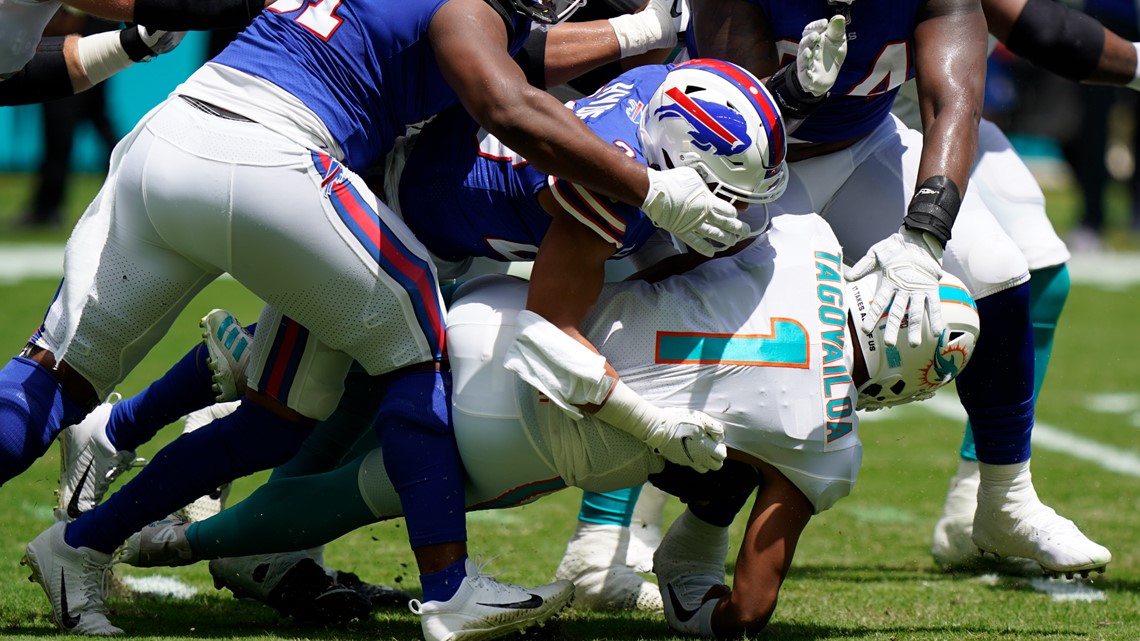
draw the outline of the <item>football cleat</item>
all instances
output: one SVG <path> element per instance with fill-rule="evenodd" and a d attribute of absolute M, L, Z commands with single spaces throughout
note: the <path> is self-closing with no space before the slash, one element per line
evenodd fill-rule
<path fill-rule="evenodd" d="M 393 587 L 367 583 L 354 573 L 334 570 L 325 567 L 326 573 L 331 571 L 332 577 L 337 584 L 353 590 L 370 601 L 373 608 L 382 608 L 386 609 L 406 607 L 413 597 L 408 593 Z"/>
<path fill-rule="evenodd" d="M 69 633 L 91 635 L 115 635 L 124 632 L 108 620 L 105 602 L 110 579 L 111 555 L 87 548 L 73 548 L 64 541 L 66 522 L 58 521 L 28 544 L 23 563 L 33 571 L 30 579 L 43 588 L 51 604 L 53 621 L 63 630 Z"/>
<path fill-rule="evenodd" d="M 57 520 L 70 521 L 96 506 L 102 499 L 113 482 L 125 472 L 143 461 L 135 459 L 135 451 L 117 451 L 106 435 L 106 426 L 114 406 L 121 398 L 120 394 L 114 393 L 108 397 L 107 401 L 94 409 L 80 422 L 61 431 L 58 438 L 61 450 L 61 468 L 58 507 L 55 512 Z"/>
<path fill-rule="evenodd" d="M 214 309 L 201 319 L 200 325 L 203 329 L 203 340 L 208 352 L 208 364 L 212 372 L 213 387 L 218 402 L 225 402 L 237 400 L 244 395 L 246 387 L 246 369 L 252 350 L 253 337 L 246 331 L 232 314 L 226 310 Z"/>
<path fill-rule="evenodd" d="M 571 581 L 575 587 L 575 605 L 596 610 L 612 609 L 660 612 L 663 608 L 660 592 L 656 585 L 644 579 L 624 563 L 631 540 L 631 529 L 615 525 L 587 523 L 579 520 L 576 531 L 570 540 L 554 578 Z"/>
<path fill-rule="evenodd" d="M 337 625 L 368 617 L 372 607 L 370 601 L 353 590 L 338 584 L 305 552 L 294 552 L 219 559 L 209 562 L 209 569 L 217 589 L 227 588 L 238 598 L 256 600 L 301 623 L 321 625 Z"/>
<path fill-rule="evenodd" d="M 1006 465 L 980 465 L 980 484 L 978 494 L 978 504 L 973 523 L 972 540 L 982 552 L 1003 558 L 1018 557 L 1029 559 L 1040 565 L 1045 574 L 1052 576 L 1086 575 L 1091 571 L 1104 572 L 1111 559 L 1109 550 L 1087 538 L 1073 522 L 1061 516 L 1040 501 L 1032 484 L 1028 461 L 1020 464 Z"/>
<path fill-rule="evenodd" d="M 667 622 L 671 628 L 684 633 L 711 636 L 711 615 L 717 599 L 706 600 L 706 595 L 715 587 L 725 585 L 725 560 L 728 550 L 728 528 L 721 528 L 702 522 L 687 509 L 671 526 L 654 555 L 654 571 L 657 576 Z"/>
<path fill-rule="evenodd" d="M 147 525 L 141 530 L 130 536 L 116 554 L 115 561 L 136 567 L 172 567 L 190 564 L 196 561 L 193 557 L 192 549 L 186 536 L 186 531 L 190 524 L 180 520 L 160 520 Z"/>
<path fill-rule="evenodd" d="M 232 486 L 231 483 L 225 483 L 208 494 L 200 497 L 175 513 L 174 517 L 191 523 L 205 520 L 217 514 L 224 509 Z M 185 418 L 183 434 L 192 432 L 213 421 L 228 415 L 237 409 L 240 401 L 233 401 L 214 404 L 188 414 Z"/>
<path fill-rule="evenodd" d="M 421 616 L 421 628 L 426 641 L 474 641 L 497 638 L 513 631 L 521 631 L 533 625 L 541 625 L 568 606 L 574 597 L 574 585 L 568 581 L 561 580 L 534 588 L 526 588 L 498 581 L 482 572 L 482 567 L 466 559 L 466 574 L 457 591 L 448 601 L 410 601 L 409 610 Z"/>

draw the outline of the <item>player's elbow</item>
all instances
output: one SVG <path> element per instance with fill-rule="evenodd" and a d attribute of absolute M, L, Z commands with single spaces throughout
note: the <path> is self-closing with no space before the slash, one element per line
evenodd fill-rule
<path fill-rule="evenodd" d="M 497 87 L 498 90 L 489 92 L 487 97 L 476 105 L 468 105 L 469 112 L 482 127 L 508 145 L 527 133 L 527 123 L 531 121 L 534 109 L 531 92 L 538 91 L 523 83 L 520 88 Z"/>

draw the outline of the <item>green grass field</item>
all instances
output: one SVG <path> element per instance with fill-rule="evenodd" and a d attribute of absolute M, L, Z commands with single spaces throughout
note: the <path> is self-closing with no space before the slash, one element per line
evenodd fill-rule
<path fill-rule="evenodd" d="M 961 423 L 935 410 L 956 404 L 950 391 L 929 403 L 878 413 L 861 425 L 866 459 L 854 494 L 812 521 L 803 539 L 774 620 L 761 638 L 796 640 L 1097 640 L 1134 641 L 1140 637 L 1140 470 L 1134 466 L 1140 451 L 1140 363 L 1127 346 L 1138 326 L 1140 299 L 1137 287 L 1114 291 L 1078 284 L 1073 288 L 1060 329 L 1049 378 L 1039 405 L 1038 420 L 1058 432 L 1106 447 L 1106 454 L 1082 459 L 1082 448 L 1067 443 L 1038 445 L 1032 470 L 1041 497 L 1115 553 L 1108 573 L 1084 585 L 1085 600 L 1061 600 L 1030 580 L 937 571 L 928 554 L 930 532 L 955 465 Z M 240 601 L 213 589 L 207 568 L 203 564 L 157 573 L 178 578 L 199 590 L 188 601 L 147 597 L 111 599 L 112 619 L 134 639 L 420 639 L 417 619 L 409 612 L 377 612 L 373 619 L 337 631 L 301 628 L 261 606 Z M 0 491 L 0 639 L 57 638 L 43 593 L 19 564 L 25 544 L 51 523 L 59 455 L 56 449 Z M 533 583 L 549 581 L 573 527 L 580 492 L 568 490 L 522 508 L 474 514 L 469 519 L 472 551 L 498 557 L 490 567 L 508 581 Z M 390 522 L 359 530 L 327 546 L 328 564 L 358 573 L 367 580 L 420 589 L 401 524 Z M 255 318 L 260 303 L 233 281 L 218 281 L 191 304 L 170 333 L 120 388 L 128 396 L 158 376 L 197 340 L 197 319 L 212 307 L 227 306 L 248 322 Z M 662 619 L 644 615 L 573 610 L 528 638 L 567 640 L 674 640 Z M 0 353 L 14 353 L 38 323 L 57 283 L 49 278 L 10 283 L 0 277 Z M 19 179 L 0 179 L 0 230 L 16 211 L 15 200 L 27 184 Z M 66 232 L 3 232 L 1 242 L 60 242 Z M 1060 194 L 1059 227 L 1071 221 L 1072 194 Z M 139 453 L 147 457 L 179 432 L 176 424 Z M 265 478 L 261 475 L 239 481 L 231 501 L 236 501 Z M 95 181 L 85 181 L 73 199 L 79 209 Z M 1125 468 L 1112 472 L 1102 462 L 1111 459 Z M 674 500 L 667 509 L 667 520 L 681 509 Z M 119 573 L 140 576 L 154 573 L 120 568 Z"/>

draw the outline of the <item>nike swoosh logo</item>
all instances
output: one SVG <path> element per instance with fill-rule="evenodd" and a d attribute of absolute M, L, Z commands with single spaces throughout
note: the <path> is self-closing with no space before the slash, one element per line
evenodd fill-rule
<path fill-rule="evenodd" d="M 689 450 L 688 444 L 691 437 L 685 436 L 681 438 L 681 445 L 684 452 L 687 458 L 691 461 L 696 462 Z"/>
<path fill-rule="evenodd" d="M 79 507 L 79 501 L 81 492 L 86 482 L 92 467 L 94 461 L 90 461 L 85 469 L 73 491 L 67 506 L 67 513 L 70 518 L 75 519 L 79 518 L 83 514 Z"/>
<path fill-rule="evenodd" d="M 684 607 L 675 593 L 672 584 L 668 584 L 667 587 L 671 604 L 675 615 L 678 620 L 683 623 L 687 622 L 693 618 L 699 611 L 699 607 L 691 610 Z"/>
<path fill-rule="evenodd" d="M 534 609 L 543 605 L 544 601 L 540 596 L 531 593 L 528 599 L 521 601 L 510 603 L 478 603 L 478 605 L 489 607 L 505 609 Z"/>
<path fill-rule="evenodd" d="M 60 599 L 61 611 L 61 622 L 64 628 L 70 630 L 75 628 L 80 623 L 80 617 L 70 615 L 68 607 L 67 592 L 64 573 L 61 570 L 60 581 L 60 589 L 61 595 Z"/>

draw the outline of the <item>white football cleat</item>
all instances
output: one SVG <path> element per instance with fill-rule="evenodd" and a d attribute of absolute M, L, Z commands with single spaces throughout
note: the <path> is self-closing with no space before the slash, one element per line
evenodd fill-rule
<path fill-rule="evenodd" d="M 90 635 L 120 635 L 124 631 L 109 622 L 105 602 L 111 570 L 111 555 L 86 548 L 73 548 L 64 541 L 66 522 L 58 521 L 28 544 L 24 561 L 32 570 L 31 579 L 43 588 L 51 604 L 53 620 L 60 628 L 70 633 Z"/>
<path fill-rule="evenodd" d="M 725 560 L 728 550 L 728 529 L 704 523 L 687 509 L 670 527 L 654 556 L 654 571 L 657 576 L 667 622 L 673 629 L 684 633 L 712 637 L 711 618 L 717 599 L 704 600 L 711 588 L 725 585 Z"/>
<path fill-rule="evenodd" d="M 61 469 L 58 506 L 55 512 L 57 520 L 70 521 L 96 506 L 102 499 L 113 482 L 136 464 L 135 451 L 117 451 L 107 436 L 106 429 L 113 407 L 122 397 L 114 392 L 108 397 L 107 401 L 94 409 L 80 422 L 61 431 L 58 437 L 61 451 Z"/>
<path fill-rule="evenodd" d="M 660 612 L 663 608 L 660 593 L 656 585 L 644 579 L 623 562 L 631 542 L 630 529 L 615 525 L 595 524 L 578 521 L 577 529 L 568 544 L 554 578 L 572 581 L 575 587 L 575 606 L 601 610 L 612 609 Z"/>
<path fill-rule="evenodd" d="M 980 485 L 978 495 L 978 505 L 973 524 L 972 539 L 982 552 L 1004 557 L 1022 557 L 1037 562 L 1047 575 L 1072 577 L 1076 574 L 1086 578 L 1090 571 L 1104 572 L 1111 559 L 1109 550 L 1087 538 L 1073 522 L 1061 516 L 1040 501 L 1032 484 L 1028 461 L 1019 464 L 1005 465 L 980 465 Z"/>
<path fill-rule="evenodd" d="M 977 493 L 980 475 L 977 462 L 961 459 L 957 473 L 951 480 L 949 490 L 946 496 L 942 513 L 934 528 L 931 547 L 931 554 L 936 564 L 943 569 L 952 569 L 968 567 L 979 562 L 979 551 L 972 539 L 973 522 L 977 504 Z"/>
<path fill-rule="evenodd" d="M 371 602 L 353 589 L 337 584 L 313 558 L 308 551 L 268 554 L 212 560 L 208 565 L 217 589 L 227 588 L 238 598 L 256 600 L 275 609 L 282 614 L 303 622 L 323 625 L 342 624 L 355 619 L 363 619 L 369 617 L 372 607 Z"/>
<path fill-rule="evenodd" d="M 630 527 L 631 538 L 625 564 L 638 572 L 652 572 L 653 554 L 662 539 L 662 523 L 664 507 L 669 495 L 647 482 L 642 488 L 632 516 Z"/>
<path fill-rule="evenodd" d="M 233 484 L 227 482 L 208 494 L 200 497 L 183 508 L 177 511 L 174 516 L 189 523 L 203 521 L 217 514 L 225 508 Z M 192 412 L 185 417 L 183 434 L 192 432 L 213 421 L 227 416 L 237 409 L 240 401 L 220 402 Z"/>
<path fill-rule="evenodd" d="M 421 628 L 426 641 L 473 641 L 497 638 L 513 631 L 520 631 L 536 624 L 541 625 L 569 605 L 574 595 L 574 585 L 568 581 L 562 580 L 534 588 L 526 588 L 498 581 L 491 576 L 482 573 L 482 568 L 467 558 L 466 574 L 457 591 L 447 602 L 411 600 L 408 609 L 421 616 Z"/>
<path fill-rule="evenodd" d="M 213 389 L 217 394 L 216 398 L 220 403 L 237 400 L 244 395 L 246 387 L 246 369 L 252 350 L 253 337 L 243 328 L 234 315 L 225 310 L 214 309 L 201 319 L 200 325 L 203 329 L 203 340 L 208 350 L 208 364 L 213 373 Z"/>

